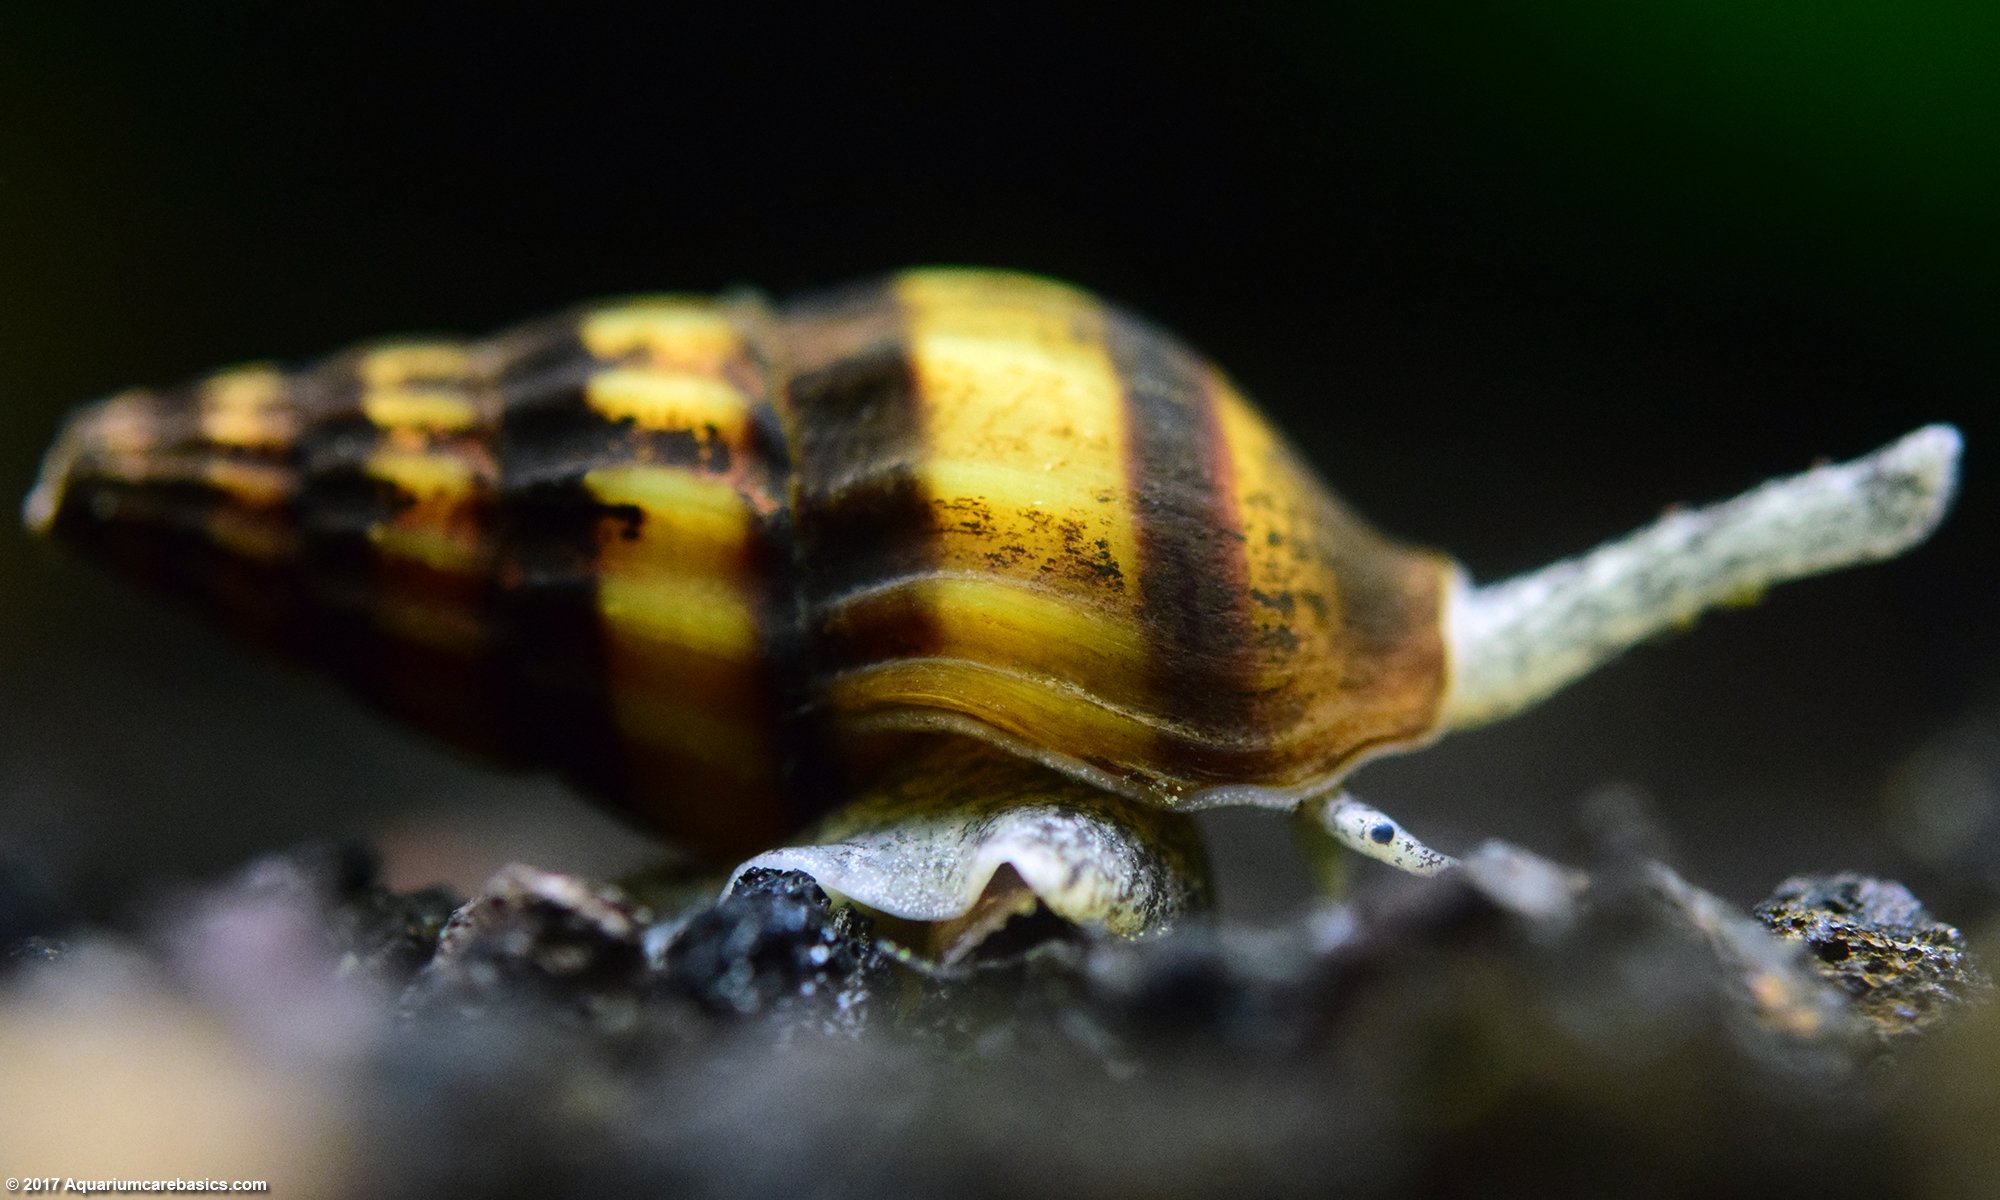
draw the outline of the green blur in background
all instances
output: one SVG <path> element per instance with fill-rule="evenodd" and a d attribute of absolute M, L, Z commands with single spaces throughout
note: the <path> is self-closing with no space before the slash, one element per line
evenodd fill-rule
<path fill-rule="evenodd" d="M 1436 88 L 1441 102 L 1483 122 L 1497 152 L 1521 156 L 1606 204 L 1627 205 L 1636 224 L 1706 227 L 1715 221 L 1743 236 L 1770 240 L 1776 251 L 1849 271 L 1916 272 L 1939 280 L 1990 280 L 1995 267 L 1994 202 L 2000 195 L 2000 123 L 1996 123 L 1996 54 L 2000 54 L 2000 11 L 1986 4 L 1734 3 L 1681 1 L 1659 5 L 1544 3 L 1458 7 L 1418 23 L 1403 6 L 1382 21 L 1411 69 Z"/>

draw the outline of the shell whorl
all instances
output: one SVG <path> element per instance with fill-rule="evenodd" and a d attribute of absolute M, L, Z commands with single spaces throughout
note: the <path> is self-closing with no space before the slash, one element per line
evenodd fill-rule
<path fill-rule="evenodd" d="M 73 417 L 29 503 L 29 520 L 207 602 L 284 650 L 337 674 L 389 709 L 487 754 L 562 767 L 654 823 L 712 848 L 762 844 L 840 791 L 841 763 L 877 730 L 944 730 L 988 739 L 1127 794 L 1175 805 L 1211 788 L 1250 784 L 1302 795 L 1376 750 L 1424 740 L 1435 728 L 1443 676 L 1443 558 L 1389 544 L 1341 507 L 1214 368 L 1166 335 L 1075 290 L 1029 276 L 925 270 L 772 309 L 752 299 L 659 298 L 603 303 L 478 342 L 416 341 L 360 349 L 298 372 L 242 367 L 176 391 L 127 393 Z"/>

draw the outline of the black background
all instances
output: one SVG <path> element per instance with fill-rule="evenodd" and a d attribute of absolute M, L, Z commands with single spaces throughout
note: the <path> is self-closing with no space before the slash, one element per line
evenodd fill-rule
<path fill-rule="evenodd" d="M 391 331 L 490 329 L 594 294 L 754 285 L 778 295 L 920 262 L 1001 265 L 1066 277 L 1157 318 L 1209 352 L 1290 431 L 1335 487 L 1386 530 L 1451 549 L 1488 580 L 1581 549 L 1682 501 L 1715 498 L 1819 457 L 1857 454 L 1928 419 L 1961 422 L 1971 446 L 1960 509 L 1932 544 L 1904 562 L 1799 585 L 1630 658 L 1525 718 L 1363 772 L 1356 788 L 1449 849 L 1497 834 L 1562 854 L 1577 805 L 1606 784 L 1629 785 L 1654 803 L 1692 875 L 1747 901 L 1795 869 L 1908 869 L 1886 815 L 1900 764 L 1995 682 L 1992 455 L 2000 140 L 1992 21 L 1971 15 L 1873 28 L 1842 6 L 1771 6 L 1802 23 L 1758 23 L 1703 4 L 1620 28 L 1586 4 L 1422 9 L 1236 5 L 1185 13 L 1008 6 L 976 15 L 834 7 L 813 14 L 742 6 L 50 6 L 0 15 L 0 494 L 21 495 L 64 407 L 127 384 L 169 382 L 233 360 L 308 356 Z M 441 872 L 466 885 L 503 857 L 604 871 L 651 853 L 545 783 L 476 773 L 210 630 L 8 530 L 0 531 L 0 857 L 92 910 L 114 910 L 133 881 L 207 871 L 301 839 L 359 832 L 382 840 L 402 881 Z M 1226 898 L 1246 912 L 1297 898 L 1301 878 L 1280 820 L 1236 813 L 1218 818 Z"/>

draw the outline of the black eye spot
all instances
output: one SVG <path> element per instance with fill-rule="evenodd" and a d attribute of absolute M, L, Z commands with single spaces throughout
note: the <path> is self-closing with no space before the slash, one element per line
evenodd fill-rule
<path fill-rule="evenodd" d="M 1382 822 L 1371 827 L 1368 832 L 1370 839 L 1379 844 L 1387 844 L 1392 840 L 1395 834 L 1395 828 L 1392 823 Z"/>

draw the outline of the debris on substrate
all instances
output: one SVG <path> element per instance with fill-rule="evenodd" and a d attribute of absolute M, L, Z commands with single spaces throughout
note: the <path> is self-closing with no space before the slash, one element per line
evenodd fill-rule
<path fill-rule="evenodd" d="M 1899 884 L 1851 876 L 1788 879 L 1751 917 L 1648 859 L 1594 864 L 1588 874 L 1492 843 L 1436 881 L 1372 874 L 1354 897 L 1267 928 L 1198 920 L 1136 942 L 1024 917 L 951 969 L 922 963 L 798 872 L 750 871 L 725 898 L 667 918 L 607 886 L 514 866 L 459 908 L 439 893 L 390 894 L 355 851 L 317 849 L 260 861 L 229 882 L 163 902 L 142 932 L 23 938 L 0 953 L 0 1131 L 8 1170 L 24 1175 L 267 1179 L 282 1196 L 649 1195 L 1620 1195 L 1985 1195 L 2000 1170 L 2000 1016 L 1958 930 L 1934 921 Z"/>
<path fill-rule="evenodd" d="M 1756 916 L 1783 938 L 1803 942 L 1811 951 L 1821 974 L 1837 982 L 1850 996 L 1855 1011 L 1886 1039 L 1914 1034 L 1946 1016 L 1968 991 L 1990 989 L 1991 983 L 1972 963 L 1961 931 L 1934 919 L 1908 890 L 1898 883 L 1850 874 L 1789 879 L 1755 909 Z"/>

